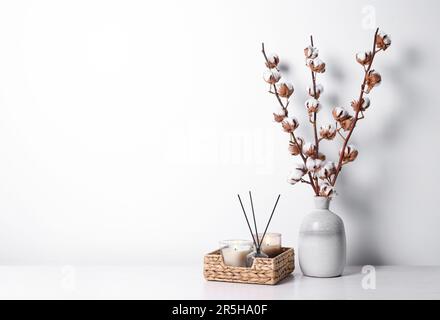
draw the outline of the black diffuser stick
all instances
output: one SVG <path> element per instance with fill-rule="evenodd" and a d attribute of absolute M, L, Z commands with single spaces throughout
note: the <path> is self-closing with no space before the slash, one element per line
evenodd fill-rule
<path fill-rule="evenodd" d="M 257 247 L 257 243 L 254 237 L 251 226 L 250 225 L 249 221 L 247 217 L 247 215 L 244 208 L 241 198 L 239 194 L 237 194 L 241 207 L 247 223 L 249 230 L 251 234 L 252 239 L 254 243 L 255 247 Z"/>
<path fill-rule="evenodd" d="M 259 247 L 261 247 L 261 245 L 266 234 L 266 233 L 271 221 L 276 208 L 279 200 L 280 198 L 280 194 L 279 194 L 276 201 L 273 209 L 267 224 L 263 234 L 262 238 L 259 243 Z"/>
<path fill-rule="evenodd" d="M 257 243 L 256 249 L 257 253 L 260 253 L 260 243 L 258 235 L 257 225 L 255 215 L 254 209 L 252 196 L 251 191 L 249 191 L 249 195 L 251 204 L 252 211 L 254 224 L 255 228 L 256 239 Z"/>

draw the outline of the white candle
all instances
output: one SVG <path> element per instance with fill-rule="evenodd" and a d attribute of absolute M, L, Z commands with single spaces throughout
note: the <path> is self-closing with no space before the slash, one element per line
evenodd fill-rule
<path fill-rule="evenodd" d="M 258 234 L 258 238 L 261 243 L 261 251 L 266 254 L 271 258 L 272 258 L 278 255 L 281 251 L 281 234 L 279 233 L 266 233 L 263 240 L 260 239 L 263 237 L 263 234 Z"/>
<path fill-rule="evenodd" d="M 246 258 L 248 254 L 252 252 L 252 242 L 244 240 L 229 240 L 221 242 L 221 251 L 225 265 L 236 267 L 246 267 Z"/>

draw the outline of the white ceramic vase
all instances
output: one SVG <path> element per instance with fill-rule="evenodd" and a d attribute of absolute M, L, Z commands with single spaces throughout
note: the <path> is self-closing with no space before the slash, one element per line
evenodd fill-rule
<path fill-rule="evenodd" d="M 344 224 L 341 218 L 329 210 L 330 199 L 323 197 L 314 197 L 315 209 L 304 218 L 300 229 L 298 255 L 300 267 L 304 275 L 312 277 L 334 277 L 342 275 L 346 261 L 346 241 Z"/>

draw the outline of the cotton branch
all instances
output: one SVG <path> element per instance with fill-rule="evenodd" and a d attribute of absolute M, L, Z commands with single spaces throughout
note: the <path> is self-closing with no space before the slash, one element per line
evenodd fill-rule
<path fill-rule="evenodd" d="M 278 102 L 282 108 L 282 109 L 286 111 L 286 115 L 287 113 L 287 107 L 289 103 L 289 101 L 287 101 L 285 106 L 280 96 L 279 95 L 275 84 L 274 84 L 270 86 L 273 87 L 273 93 L 271 90 L 269 91 L 275 95 Z M 310 184 L 314 191 L 317 196 L 319 193 L 317 182 L 314 182 L 313 178 L 310 172 L 308 172 L 309 181 L 302 179 L 301 178 L 301 182 L 307 183 Z M 267 64 L 269 64 L 269 62 L 265 49 L 264 43 L 262 43 L 262 53 Z M 297 146 L 301 146 L 298 144 L 298 140 L 293 132 L 290 133 L 291 137 L 291 141 L 293 141 Z M 307 159 L 304 155 L 302 150 L 300 150 L 299 154 L 305 165 Z"/>
<path fill-rule="evenodd" d="M 359 118 L 359 114 L 361 110 L 360 106 L 355 112 L 354 118 L 349 131 L 347 135 L 344 140 L 343 146 L 341 150 L 338 163 L 336 168 L 336 172 L 332 180 L 331 185 L 334 186 L 344 163 L 344 156 L 346 148 L 347 148 L 348 142 L 353 132 L 355 127 L 358 120 L 363 119 L 363 115 L 361 112 L 362 118 Z M 372 56 L 371 60 L 367 68 L 363 68 L 365 72 L 363 81 L 361 87 L 358 102 L 360 104 L 362 103 L 366 85 L 367 81 L 367 76 L 372 67 L 375 56 L 377 52 L 381 51 L 381 49 L 376 49 L 377 37 L 379 30 L 377 27 L 374 37 Z"/>
<path fill-rule="evenodd" d="M 296 117 L 288 117 L 287 108 L 290 102 L 290 98 L 294 91 L 293 86 L 289 83 L 279 82 L 281 77 L 278 67 L 280 61 L 277 55 L 266 56 L 264 44 L 262 42 L 262 51 L 268 70 L 264 75 L 264 80 L 270 85 L 269 92 L 275 96 L 281 108 L 276 110 L 273 114 L 276 122 L 281 124 L 284 131 L 290 133 L 290 139 L 289 150 L 291 154 L 300 156 L 304 164 L 299 164 L 287 179 L 293 184 L 299 182 L 310 184 L 317 196 L 331 197 L 335 193 L 334 186 L 344 165 L 355 160 L 358 155 L 358 151 L 349 142 L 358 121 L 365 118 L 364 112 L 370 105 L 369 98 L 363 96 L 370 93 L 371 89 L 381 83 L 382 76 L 372 68 L 375 56 L 378 52 L 387 50 L 391 43 L 391 39 L 389 35 L 376 29 L 373 44 L 373 50 L 356 54 L 356 61 L 361 64 L 364 71 L 364 77 L 360 88 L 359 99 L 352 101 L 351 105 L 354 111 L 353 116 L 343 108 L 339 107 L 334 108 L 332 113 L 336 123 L 335 129 L 330 125 L 322 126 L 318 137 L 317 114 L 321 107 L 319 99 L 323 89 L 321 85 L 317 84 L 317 73 L 324 73 L 326 65 L 318 57 L 318 51 L 314 46 L 313 36 L 310 36 L 310 45 L 304 49 L 306 64 L 311 70 L 312 85 L 308 89 L 310 97 L 305 103 L 308 113 L 308 120 L 312 124 L 314 139 L 314 143 L 306 142 L 301 138 L 296 137 L 294 131 L 300 125 Z M 332 161 L 325 162 L 325 155 L 319 152 L 319 145 L 322 139 L 333 140 L 336 135 L 340 136 L 343 143 L 336 166 Z"/>

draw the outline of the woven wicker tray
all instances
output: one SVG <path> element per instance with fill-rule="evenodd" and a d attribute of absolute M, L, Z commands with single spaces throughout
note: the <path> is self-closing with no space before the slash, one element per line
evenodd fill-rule
<path fill-rule="evenodd" d="M 258 284 L 265 284 L 272 285 L 276 284 L 294 271 L 294 252 L 293 248 L 282 248 L 282 252 L 274 258 L 256 258 L 251 268 L 239 267 L 234 267 L 225 265 L 219 249 L 204 256 L 204 278 L 210 281 L 219 281 L 243 283 Z"/>

